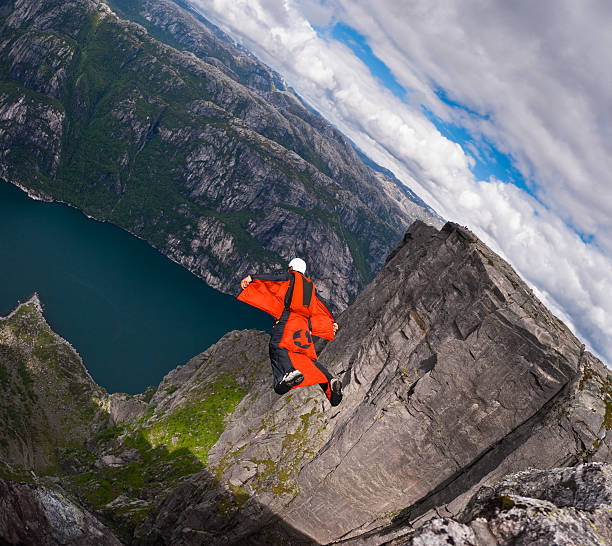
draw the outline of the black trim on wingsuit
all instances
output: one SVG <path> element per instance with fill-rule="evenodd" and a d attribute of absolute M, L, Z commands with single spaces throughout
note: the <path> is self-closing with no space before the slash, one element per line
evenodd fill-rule
<path fill-rule="evenodd" d="M 309 279 L 303 278 L 303 305 L 309 308 L 312 297 L 313 291 L 313 283 Z"/>
<path fill-rule="evenodd" d="M 290 274 L 290 283 L 285 296 L 284 301 L 284 307 L 286 311 L 290 308 L 291 302 L 293 295 L 294 286 L 295 282 L 295 274 Z"/>

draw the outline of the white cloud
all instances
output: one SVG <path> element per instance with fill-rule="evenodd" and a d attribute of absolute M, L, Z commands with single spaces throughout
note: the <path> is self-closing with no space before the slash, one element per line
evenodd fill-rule
<path fill-rule="evenodd" d="M 341 1 L 343 18 L 370 38 L 374 52 L 386 62 L 401 83 L 420 89 L 427 104 L 446 119 L 453 119 L 453 113 L 432 92 L 432 82 L 447 90 L 453 99 L 491 117 L 488 121 L 463 119 L 518 158 L 524 172 L 532 172 L 540 185 L 541 198 L 558 214 L 572 222 L 577 228 L 594 234 L 608 250 L 612 250 L 609 232 L 612 222 L 609 212 L 612 207 L 612 185 L 607 183 L 612 164 L 610 145 L 612 72 L 605 54 L 612 45 L 610 3 L 603 2 L 544 1 L 540 2 L 486 3 L 475 1 L 432 3 L 426 1 L 400 2 L 385 0 L 375 2 Z"/>
<path fill-rule="evenodd" d="M 470 226 L 485 242 L 511 262 L 551 309 L 612 363 L 612 229 L 612 185 L 607 182 L 612 169 L 611 106 L 612 73 L 603 52 L 611 50 L 612 36 L 608 31 L 612 17 L 606 3 L 557 1 L 498 3 L 460 2 L 338 0 L 336 4 L 311 0 L 195 0 L 204 13 L 279 72 L 309 102 L 377 162 L 387 167 L 445 217 Z M 476 181 L 470 169 L 478 150 L 470 151 L 445 138 L 420 110 L 422 104 L 445 120 L 457 122 L 494 143 L 502 151 L 512 153 L 524 175 L 533 175 L 541 204 L 516 187 L 497 181 Z M 311 25 L 322 25 L 334 19 L 345 21 L 366 36 L 375 54 L 387 64 L 399 82 L 410 91 L 410 104 L 405 104 L 379 83 L 345 45 L 320 37 Z M 454 101 L 462 103 L 480 116 L 448 107 L 434 92 L 442 87 Z M 586 245 L 565 223 L 595 236 L 596 245 Z"/>

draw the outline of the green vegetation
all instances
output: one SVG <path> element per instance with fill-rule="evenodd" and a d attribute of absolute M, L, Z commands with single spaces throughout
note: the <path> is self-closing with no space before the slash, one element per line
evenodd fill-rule
<path fill-rule="evenodd" d="M 278 497 L 295 497 L 299 491 L 295 480 L 303 462 L 312 458 L 315 454 L 308 446 L 311 439 L 308 433 L 311 417 L 317 414 L 317 410 L 314 406 L 310 411 L 300 416 L 300 424 L 294 433 L 286 433 L 282 443 L 282 454 L 277 462 L 271 459 L 253 459 L 254 463 L 260 467 L 259 471 L 251 485 L 257 492 L 268 490 Z M 268 421 L 264 419 L 261 426 L 270 430 L 274 430 Z M 225 466 L 220 466 L 216 479 L 220 480 Z M 316 435 L 322 434 L 325 427 L 321 427 L 317 430 Z M 289 404 L 291 393 L 286 398 Z"/>
<path fill-rule="evenodd" d="M 235 506 L 239 509 L 243 506 L 250 497 L 250 495 L 241 487 L 230 484 L 230 489 L 231 489 Z"/>
<path fill-rule="evenodd" d="M 581 392 L 584 388 L 585 384 L 591 381 L 596 378 L 601 379 L 597 373 L 588 365 L 584 367 L 584 371 L 579 383 L 579 389 Z"/>
<path fill-rule="evenodd" d="M 202 466 L 188 450 L 181 449 L 170 452 L 163 447 L 153 448 L 147 441 L 142 433 L 138 432 L 122 445 L 122 449 L 136 449 L 138 453 L 138 460 L 117 467 L 107 466 L 100 468 L 94 468 L 81 474 L 68 478 L 75 491 L 86 499 L 89 505 L 94 509 L 98 510 L 122 494 L 134 499 L 152 500 L 161 492 L 175 486 L 182 477 L 193 474 L 201 470 Z"/>
<path fill-rule="evenodd" d="M 494 266 L 494 263 L 490 257 L 483 252 L 482 250 L 478 249 L 478 252 L 486 259 L 489 266 Z"/>
<path fill-rule="evenodd" d="M 216 442 L 224 429 L 224 417 L 234 411 L 246 393 L 244 389 L 240 387 L 234 378 L 227 374 L 220 374 L 213 382 L 201 387 L 197 400 L 192 400 L 186 405 L 165 416 L 149 428 L 143 429 L 143 433 L 152 446 L 165 445 L 170 453 L 185 448 L 204 464 L 207 462 L 208 451 Z"/>
<path fill-rule="evenodd" d="M 107 442 L 111 440 L 117 439 L 124 432 L 126 427 L 122 422 L 118 424 L 107 428 L 97 434 L 94 440 L 97 442 Z"/>
<path fill-rule="evenodd" d="M 606 409 L 605 410 L 603 425 L 608 430 L 612 429 L 612 400 L 609 396 L 604 399 Z M 608 392 L 608 394 L 612 394 L 612 393 Z"/>
<path fill-rule="evenodd" d="M 149 403 L 154 395 L 157 391 L 157 387 L 155 386 L 149 386 L 142 395 L 142 401 L 146 403 Z"/>
<path fill-rule="evenodd" d="M 125 505 L 119 505 L 108 510 L 113 514 L 113 521 L 127 519 L 132 528 L 145 519 L 157 497 L 177 485 L 182 478 L 202 470 L 203 466 L 189 450 L 182 448 L 170 452 L 163 446 L 152 446 L 138 427 L 121 424 L 101 431 L 95 438 L 96 450 L 101 450 L 119 458 L 118 466 L 95 466 L 95 456 L 84 446 L 70 450 L 64 450 L 58 458 L 62 467 L 70 467 L 73 471 L 64 477 L 69 489 L 78 495 L 92 510 L 102 510 L 109 503 L 123 495 L 127 498 Z M 120 459 L 127 453 L 131 454 L 127 460 Z"/>
<path fill-rule="evenodd" d="M 248 500 L 250 496 L 245 489 L 239 486 L 236 486 L 230 483 L 228 485 L 230 492 L 229 494 L 225 493 L 219 496 L 215 503 L 218 511 L 222 514 L 227 515 L 240 509 Z"/>
<path fill-rule="evenodd" d="M 313 407 L 311 411 L 300 416 L 301 423 L 297 430 L 293 433 L 286 433 L 282 446 L 283 453 L 289 455 L 289 460 L 284 462 L 283 466 L 279 470 L 277 477 L 277 481 L 272 488 L 273 493 L 278 496 L 285 495 L 295 496 L 299 492 L 295 481 L 300 465 L 304 459 L 310 459 L 315 454 L 307 448 L 309 423 L 311 417 L 316 414 L 316 407 Z"/>
<path fill-rule="evenodd" d="M 170 235 L 184 243 L 179 251 L 188 254 L 200 218 L 217 219 L 232 238 L 237 252 L 263 267 L 281 262 L 280 255 L 267 249 L 250 234 L 249 222 L 262 220 L 269 210 L 254 210 L 252 206 L 227 205 L 234 196 L 240 204 L 245 182 L 258 184 L 274 197 L 270 204 L 283 206 L 284 197 L 301 185 L 316 201 L 314 208 L 294 210 L 308 222 L 320 222 L 334 231 L 347 245 L 364 283 L 372 279 L 371 237 L 374 230 L 382 239 L 392 240 L 398 236 L 398 231 L 363 206 L 346 208 L 346 196 L 354 202 L 353 181 L 344 173 L 333 183 L 322 181 L 310 171 L 294 169 L 287 158 L 287 152 L 269 143 L 273 140 L 288 150 L 294 151 L 325 175 L 333 177 L 328 161 L 310 142 L 297 133 L 266 125 L 258 129 L 268 140 L 244 133 L 235 123 L 261 101 L 236 92 L 228 81 L 179 58 L 171 49 L 153 40 L 151 36 L 181 50 L 187 46 L 170 33 L 142 16 L 140 2 L 109 0 L 108 4 L 120 14 L 146 27 L 150 36 L 97 13 L 89 16 L 74 39 L 62 34 L 63 27 L 43 32 L 32 29 L 5 30 L 3 52 L 8 52 L 16 39 L 44 40 L 45 48 L 37 48 L 41 57 L 27 80 L 16 80 L 9 55 L 0 56 L 0 94 L 9 105 L 24 97 L 28 103 L 28 120 L 9 148 L 8 164 L 12 177 L 31 188 L 72 204 L 98 219 L 111 221 L 166 252 Z M 226 50 L 211 41 L 205 54 L 219 58 L 239 74 L 245 69 Z M 232 265 L 212 255 L 206 265 L 222 276 L 232 275 Z M 51 109 L 64 119 L 60 142 L 56 128 L 39 121 Z M 250 163 L 263 166 L 270 172 L 262 180 L 251 181 Z M 38 130 L 47 133 L 53 145 L 26 140 Z M 60 74 L 60 84 L 51 97 L 43 92 Z M 350 216 L 355 227 L 349 228 L 340 217 L 342 210 Z M 206 100 L 223 106 L 217 109 L 203 105 Z M 11 132 L 17 130 L 10 123 L 2 128 Z M 74 21 L 66 19 L 66 29 L 74 25 Z M 200 161 L 203 149 L 208 158 Z M 61 152 L 57 165 L 55 151 Z M 196 184 L 205 187 L 194 192 Z"/>
<path fill-rule="evenodd" d="M 19 460 L 16 454 L 35 445 L 36 451 L 31 464 L 38 473 L 52 472 L 57 470 L 62 450 L 71 448 L 85 440 L 91 427 L 105 417 L 98 401 L 98 389 L 87 374 L 74 351 L 54 334 L 44 320 L 35 302 L 20 305 L 12 315 L 0 320 L 0 435 L 4 440 L 4 448 Z M 46 401 L 52 400 L 54 405 L 41 407 L 41 400 Z"/>
<path fill-rule="evenodd" d="M 109 402 L 93 383 L 84 382 L 83 368 L 75 353 L 52 332 L 34 304 L 24 304 L 8 319 L 0 320 L 0 384 L 3 396 L 0 400 L 0 448 L 9 452 L 16 439 L 12 432 L 16 431 L 31 445 L 36 444 L 37 454 L 46 453 L 46 463 L 35 468 L 39 478 L 23 473 L 27 481 L 46 480 L 52 485 L 51 476 L 61 476 L 63 487 L 91 509 L 108 518 L 108 522 L 119 536 L 130 536 L 134 529 L 143 522 L 158 501 L 184 479 L 205 469 L 209 450 L 223 432 L 225 416 L 233 412 L 246 393 L 233 376 L 217 366 L 216 376 L 207 375 L 203 383 L 191 390 L 181 406 L 168 413 L 154 413 L 153 405 L 138 422 L 118 423 L 110 427 L 99 429 L 108 419 L 108 414 L 100 410 Z M 219 509 L 226 512 L 238 510 L 250 497 L 244 488 L 228 484 L 229 490 L 222 493 L 212 477 L 208 487 L 216 491 Z M 61 414 L 34 405 L 36 395 L 47 401 L 60 400 Z M 22 478 L 21 468 L 0 464 L 0 476 L 16 479 Z M 151 386 L 140 398 L 151 398 L 157 389 Z M 251 371 L 256 365 L 237 351 Z M 227 454 L 227 461 L 241 453 L 240 447 Z M 178 387 L 172 384 L 165 393 L 175 392 Z M 92 406 L 98 413 L 90 414 Z"/>
<path fill-rule="evenodd" d="M 170 395 L 177 391 L 179 388 L 178 386 L 174 385 L 171 386 L 165 389 L 166 395 Z"/>
<path fill-rule="evenodd" d="M 125 461 L 119 466 L 92 467 L 70 479 L 71 489 L 84 499 L 91 508 L 111 513 L 115 528 L 119 520 L 132 529 L 144 520 L 158 497 L 177 485 L 181 479 L 203 469 L 208 450 L 217 440 L 223 429 L 223 417 L 229 412 L 233 411 L 245 393 L 230 376 L 221 374 L 210 383 L 202 386 L 197 394 L 197 398 L 148 426 L 143 423 L 120 424 L 102 431 L 94 439 L 98 449 L 115 454 L 120 458 L 126 452 L 131 453 L 129 461 Z M 249 498 L 248 493 L 241 487 L 232 487 L 229 494 L 219 497 L 217 504 L 220 511 L 226 513 L 242 506 Z M 106 506 L 117 499 L 120 495 L 125 495 L 128 499 L 111 508 Z M 232 454 L 240 453 L 240 448 Z"/>

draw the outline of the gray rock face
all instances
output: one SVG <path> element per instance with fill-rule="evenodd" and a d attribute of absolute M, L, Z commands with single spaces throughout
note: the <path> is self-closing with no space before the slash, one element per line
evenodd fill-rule
<path fill-rule="evenodd" d="M 34 544 L 42 546 L 67 545 L 89 546 L 93 544 L 104 546 L 121 546 L 120 542 L 111 531 L 88 512 L 79 507 L 62 494 L 44 487 L 12 482 L 0 478 L 0 541 L 4 544 Z"/>
<path fill-rule="evenodd" d="M 110 416 L 114 424 L 115 423 L 126 422 L 135 420 L 140 417 L 146 411 L 147 407 L 146 403 L 132 396 L 120 393 L 115 393 L 110 396 Z"/>
<path fill-rule="evenodd" d="M 242 276 L 256 271 L 285 268 L 287 260 L 297 254 L 307 258 L 310 274 L 319 280 L 320 295 L 334 308 L 341 311 L 381 266 L 387 254 L 412 220 L 419 218 L 438 225 L 442 222 L 435 212 L 389 174 L 367 166 L 344 137 L 319 116 L 309 110 L 281 79 L 203 18 L 168 0 L 111 3 L 135 23 L 118 18 L 104 2 L 93 0 L 9 2 L 0 16 L 0 177 L 26 189 L 32 196 L 69 202 L 95 218 L 111 221 L 145 240 L 219 290 L 234 293 Z"/>
<path fill-rule="evenodd" d="M 243 509 L 265 506 L 303 534 L 322 544 L 341 539 L 354 544 L 380 544 L 403 536 L 437 515 L 457 516 L 478 488 L 509 473 L 529 467 L 549 468 L 589 460 L 609 460 L 607 403 L 610 380 L 607 369 L 543 306 L 510 267 L 467 230 L 449 223 L 440 231 L 416 221 L 407 232 L 403 242 L 391 253 L 383 270 L 339 319 L 340 329 L 335 341 L 325 345 L 319 359 L 343 379 L 345 398 L 340 407 L 331 409 L 316 388 L 300 389 L 280 399 L 271 397 L 268 387 L 244 399 L 209 455 L 209 467 L 218 468 L 219 483 L 229 488 L 238 484 L 252 497 Z M 232 540 L 257 540 L 259 526 L 269 530 L 275 524 L 262 516 L 257 522 L 237 516 Z M 211 509 L 192 499 L 190 528 L 204 528 Z M 181 505 L 179 492 L 169 495 L 169 506 Z M 180 514 L 172 525 L 179 529 L 186 524 Z"/>
<path fill-rule="evenodd" d="M 458 546 L 555 545 L 561 546 L 590 545 L 595 546 L 612 543 L 612 517 L 610 512 L 612 488 L 612 466 L 599 463 L 589 463 L 570 468 L 553 469 L 548 471 L 529 470 L 510 475 L 494 486 L 482 488 L 472 499 L 461 517 L 462 523 L 446 518 L 431 520 L 420 529 L 407 541 L 395 542 L 413 546 L 454 544 Z"/>
<path fill-rule="evenodd" d="M 334 511 L 336 530 L 321 538 L 325 541 L 362 531 L 387 512 L 404 507 L 400 521 L 412 521 L 470 491 L 503 463 L 520 465 L 524 450 L 530 449 L 530 465 L 555 466 L 579 455 L 573 434 L 553 435 L 548 446 L 531 436 L 538 425 L 564 395 L 586 362 L 583 347 L 562 323 L 547 311 L 506 263 L 463 228 L 448 223 L 441 232 L 418 223 L 410 228 L 403 242 L 391 255 L 383 271 L 342 316 L 340 336 L 320 354 L 335 370 L 344 372 L 346 403 L 335 422 L 333 439 L 300 473 L 301 492 L 290 505 L 291 514 L 313 533 L 322 513 Z M 351 501 L 343 510 L 343 491 L 352 490 Z M 527 446 L 532 438 L 538 445 L 539 453 Z"/>
<path fill-rule="evenodd" d="M 169 38 L 180 49 L 188 51 L 210 64 L 214 65 L 231 78 L 244 85 L 263 94 L 273 91 L 290 92 L 281 76 L 259 61 L 246 50 L 233 43 L 231 39 L 217 27 L 189 7 L 188 3 L 182 1 L 162 0 L 158 1 L 150 0 L 132 1 L 129 5 L 111 0 L 110 5 L 119 15 L 128 19 L 137 18 L 144 24 L 151 34 L 162 41 Z"/>
<path fill-rule="evenodd" d="M 533 295 L 512 269 L 466 229 L 448 222 L 440 231 L 416 221 L 390 256 L 383 270 L 339 318 L 340 329 L 334 341 L 318 345 L 319 360 L 344 381 L 343 404 L 332 409 L 318 387 L 299 388 L 281 397 L 272 392 L 266 333 L 251 331 L 232 332 L 199 356 L 170 372 L 155 391 L 134 397 L 116 394 L 104 399 L 109 429 L 91 431 L 86 443 L 57 457 L 63 471 L 56 482 L 82 499 L 126 541 L 142 544 L 325 544 L 337 542 L 356 545 L 403 544 L 525 544 L 572 543 L 596 544 L 609 541 L 612 386 L 611 374 Z M 10 330 L 25 355 L 41 340 L 37 313 L 31 327 Z"/>

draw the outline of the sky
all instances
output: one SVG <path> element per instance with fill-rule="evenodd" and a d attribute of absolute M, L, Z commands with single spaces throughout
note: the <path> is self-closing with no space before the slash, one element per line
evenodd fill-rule
<path fill-rule="evenodd" d="M 411 0 L 191 0 L 200 11 L 284 77 L 288 84 L 371 158 L 391 171 L 445 218 L 468 226 L 487 244 L 509 261 L 545 304 L 599 357 L 612 366 L 612 67 L 608 54 L 612 49 L 612 2 L 585 0 L 449 1 Z"/>

